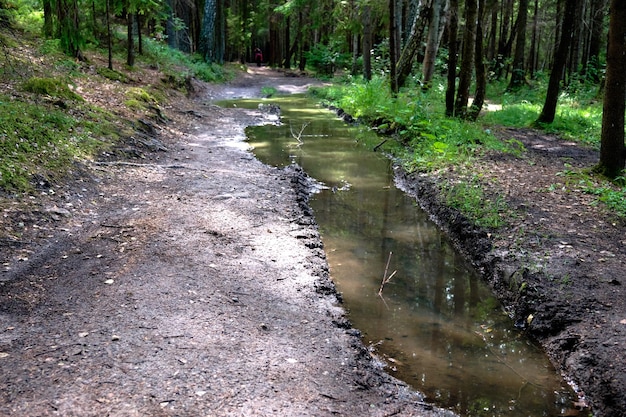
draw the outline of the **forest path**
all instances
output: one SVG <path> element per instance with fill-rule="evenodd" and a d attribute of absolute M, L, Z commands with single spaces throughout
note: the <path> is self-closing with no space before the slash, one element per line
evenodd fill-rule
<path fill-rule="evenodd" d="M 3 271 L 0 277 L 0 416 L 197 416 L 201 415 L 316 416 L 435 416 L 452 415 L 423 404 L 419 395 L 381 370 L 349 325 L 337 300 L 314 221 L 298 202 L 302 192 L 293 184 L 305 180 L 298 171 L 274 169 L 261 164 L 245 149 L 244 127 L 267 121 L 260 112 L 216 107 L 213 99 L 258 96 L 263 85 L 292 93 L 316 81 L 255 68 L 229 85 L 197 85 L 195 101 L 181 100 L 164 109 L 170 123 L 159 127 L 159 139 L 168 152 L 144 152 L 143 158 L 132 161 L 106 160 L 83 167 L 87 175 L 50 193 L 39 212 L 21 213 L 25 240 L 3 247 Z"/>

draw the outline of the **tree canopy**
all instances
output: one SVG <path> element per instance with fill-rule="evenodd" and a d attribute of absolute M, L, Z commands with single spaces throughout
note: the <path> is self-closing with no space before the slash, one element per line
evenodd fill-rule
<path fill-rule="evenodd" d="M 446 115 L 476 120 L 480 113 L 485 98 L 485 84 L 494 80 L 508 80 L 511 89 L 531 83 L 536 77 L 550 77 L 544 107 L 537 121 L 539 125 L 553 123 L 560 90 L 576 83 L 595 83 L 599 90 L 603 86 L 607 64 L 607 37 L 609 26 L 609 0 L 321 0 L 314 2 L 303 0 L 99 0 L 43 0 L 41 5 L 43 13 L 42 32 L 46 37 L 58 39 L 65 53 L 77 59 L 83 59 L 81 51 L 88 44 L 111 45 L 110 26 L 126 29 L 127 65 L 133 66 L 135 54 L 142 52 L 142 35 L 158 39 L 173 48 L 199 56 L 208 63 L 253 62 L 256 48 L 263 50 L 264 64 L 275 67 L 309 69 L 321 76 L 332 76 L 339 72 L 369 80 L 374 75 L 387 77 L 389 88 L 396 92 L 403 88 L 431 88 L 433 76 L 447 77 Z M 0 26 L 7 27 L 13 12 L 4 0 L 0 5 Z"/>

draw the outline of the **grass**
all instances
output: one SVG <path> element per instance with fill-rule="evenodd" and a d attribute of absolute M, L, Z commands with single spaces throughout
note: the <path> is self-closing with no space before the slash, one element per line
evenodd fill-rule
<path fill-rule="evenodd" d="M 392 137 L 385 145 L 385 151 L 394 155 L 408 171 L 428 172 L 436 175 L 438 171 L 462 167 L 471 172 L 472 161 L 488 152 L 507 153 L 522 158 L 526 150 L 518 140 L 501 141 L 490 133 L 494 127 L 536 128 L 535 124 L 544 104 L 548 77 L 540 73 L 537 79 L 516 91 L 508 91 L 506 80 L 491 82 L 488 86 L 487 96 L 489 104 L 501 106 L 501 110 L 483 112 L 478 122 L 473 123 L 445 117 L 445 80 L 436 78 L 429 90 L 425 91 L 416 85 L 407 87 L 395 98 L 390 95 L 387 81 L 379 76 L 368 82 L 348 76 L 343 84 L 313 90 L 312 94 L 328 103 L 343 109 L 364 123 Z M 556 118 L 552 124 L 540 126 L 545 132 L 557 134 L 566 139 L 575 141 L 599 150 L 602 118 L 602 105 L 596 85 L 574 81 L 560 95 Z M 480 226 L 498 228 L 506 223 L 509 211 L 504 200 L 487 198 L 482 178 L 475 176 L 463 183 L 442 185 L 447 204 L 458 209 Z M 597 202 L 620 217 L 626 217 L 626 189 L 602 179 L 588 177 L 579 187 L 581 191 L 596 196 Z"/>
<path fill-rule="evenodd" d="M 100 76 L 103 83 L 128 84 L 143 68 L 160 69 L 166 82 L 148 86 L 120 87 L 126 92 L 125 107 L 139 115 L 147 109 L 165 102 L 164 90 L 168 88 L 187 88 L 188 80 L 193 77 L 207 81 L 221 81 L 229 77 L 229 71 L 222 66 L 205 64 L 200 57 L 176 51 L 150 38 L 144 38 L 143 55 L 137 55 L 135 68 L 125 67 L 125 27 L 116 31 L 113 45 L 114 71 L 104 67 L 96 69 L 96 75 L 90 74 L 87 66 L 62 54 L 57 40 L 40 40 L 42 13 L 20 13 L 21 18 L 15 21 L 15 31 L 19 36 L 3 35 L 1 40 L 8 49 L 0 58 L 0 77 L 5 93 L 0 92 L 0 192 L 6 195 L 32 192 L 39 185 L 60 182 L 72 171 L 76 162 L 95 158 L 99 153 L 112 149 L 122 138 L 131 134 L 131 122 L 85 101 L 76 87 L 80 80 L 81 84 L 89 77 L 97 77 L 86 85 L 96 86 Z M 105 58 L 108 51 L 93 42 L 85 52 Z"/>
<path fill-rule="evenodd" d="M 599 150 L 602 118 L 602 101 L 598 96 L 598 87 L 593 84 L 580 83 L 575 80 L 570 87 L 561 91 L 559 98 L 556 117 L 553 123 L 539 126 L 548 133 L 557 134 L 566 139 L 572 140 Z M 497 125 L 521 128 L 533 126 L 541 111 L 545 101 L 546 81 L 544 76 L 530 86 L 526 86 L 514 92 L 507 91 L 505 82 L 497 82 L 489 85 L 488 92 L 488 97 L 494 97 L 490 103 L 502 105 L 502 110 L 485 113 L 480 122 L 487 125 Z"/>
<path fill-rule="evenodd" d="M 76 159 L 83 159 L 107 145 L 96 139 L 94 133 L 102 133 L 102 120 L 94 114 L 92 120 L 79 120 L 63 111 L 48 106 L 17 101 L 7 95 L 0 95 L 0 189 L 10 192 L 26 192 L 31 190 L 42 181 L 53 183 L 67 173 Z"/>
<path fill-rule="evenodd" d="M 493 151 L 520 154 L 520 144 L 500 141 L 487 129 L 481 124 L 445 117 L 443 104 L 445 89 L 440 81 L 433 83 L 433 88 L 427 91 L 417 88 L 409 88 L 396 98 L 392 98 L 385 80 L 381 78 L 374 78 L 370 83 L 364 83 L 357 80 L 345 85 L 316 89 L 311 93 L 331 104 L 340 107 L 360 120 L 380 131 L 390 135 L 395 139 L 385 142 L 384 151 L 393 154 L 408 172 L 423 172 L 435 174 L 451 167 L 470 167 L 472 159 Z M 506 220 L 505 213 L 511 213 L 503 199 L 490 199 L 485 197 L 480 177 L 474 177 L 469 183 L 443 184 L 443 191 L 447 204 L 460 210 L 469 218 L 479 225 L 492 228 L 501 226 Z"/>

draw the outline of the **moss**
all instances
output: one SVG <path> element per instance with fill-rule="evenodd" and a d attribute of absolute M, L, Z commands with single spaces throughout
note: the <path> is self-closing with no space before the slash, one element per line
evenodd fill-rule
<path fill-rule="evenodd" d="M 129 82 L 129 78 L 124 74 L 118 71 L 109 69 L 110 68 L 98 68 L 97 71 L 98 74 L 110 80 L 124 83 L 128 83 Z"/>
<path fill-rule="evenodd" d="M 32 77 L 23 84 L 23 88 L 25 91 L 40 95 L 48 95 L 56 98 L 83 101 L 83 98 L 71 90 L 66 82 L 62 80 L 54 78 L 46 78 Z"/>

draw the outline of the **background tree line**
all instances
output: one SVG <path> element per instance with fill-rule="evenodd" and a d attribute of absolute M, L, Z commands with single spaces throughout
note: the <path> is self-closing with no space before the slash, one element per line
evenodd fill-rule
<path fill-rule="evenodd" d="M 622 19 L 624 1 L 608 0 L 224 0 L 43 0 L 44 35 L 58 38 L 66 53 L 81 59 L 81 50 L 87 42 L 106 43 L 111 50 L 111 23 L 126 25 L 127 64 L 133 66 L 135 53 L 141 53 L 143 35 L 160 38 L 171 47 L 199 55 L 207 62 L 252 61 L 254 48 L 261 47 L 267 64 L 274 67 L 312 69 L 321 75 L 331 76 L 339 69 L 368 80 L 375 74 L 388 76 L 390 89 L 396 94 L 401 88 L 430 88 L 434 75 L 446 77 L 446 115 L 473 120 L 477 118 L 485 100 L 486 83 L 495 79 L 508 79 L 509 89 L 517 89 L 538 77 L 550 76 L 544 107 L 536 123 L 553 123 L 560 90 L 579 83 L 595 83 L 611 104 L 605 108 L 607 123 L 603 135 L 600 170 L 613 177 L 620 174 L 626 160 L 623 127 L 623 82 L 626 20 Z"/>

